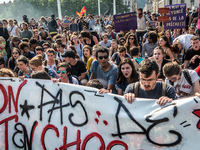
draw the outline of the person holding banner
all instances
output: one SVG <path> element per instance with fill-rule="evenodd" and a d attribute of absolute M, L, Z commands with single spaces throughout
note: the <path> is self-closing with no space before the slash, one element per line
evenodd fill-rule
<path fill-rule="evenodd" d="M 130 103 L 134 102 L 135 97 L 143 98 L 158 99 L 157 103 L 161 106 L 166 105 L 164 104 L 169 103 L 176 99 L 176 94 L 175 90 L 171 85 L 158 81 L 158 73 L 159 69 L 157 64 L 154 60 L 148 59 L 146 59 L 142 61 L 139 66 L 139 82 L 133 83 L 128 85 L 125 91 L 124 98 Z"/>

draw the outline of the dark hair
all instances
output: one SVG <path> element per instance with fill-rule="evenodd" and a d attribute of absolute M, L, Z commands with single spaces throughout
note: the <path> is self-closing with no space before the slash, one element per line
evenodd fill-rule
<path fill-rule="evenodd" d="M 29 42 L 31 44 L 37 44 L 37 39 L 35 38 L 31 38 Z"/>
<path fill-rule="evenodd" d="M 5 58 L 4 60 L 3 56 L 0 55 L 0 65 L 5 64 Z"/>
<path fill-rule="evenodd" d="M 124 46 L 119 46 L 117 50 L 118 50 L 119 53 L 121 53 L 127 50 L 126 49 Z"/>
<path fill-rule="evenodd" d="M 44 52 L 44 50 L 41 46 L 37 46 L 35 49 L 35 51 L 40 51 Z"/>
<path fill-rule="evenodd" d="M 130 54 L 133 58 L 133 56 L 137 56 L 139 52 L 140 51 L 138 47 L 134 46 L 130 48 Z"/>
<path fill-rule="evenodd" d="M 180 73 L 181 67 L 175 62 L 170 62 L 166 64 L 165 64 L 163 68 L 163 72 L 164 76 L 169 77 L 174 75 L 178 75 Z"/>
<path fill-rule="evenodd" d="M 44 79 L 51 80 L 51 78 L 47 72 L 43 70 L 39 70 L 41 71 L 34 72 L 31 74 L 31 78 L 34 79 Z"/>
<path fill-rule="evenodd" d="M 20 55 L 17 60 L 17 62 L 21 62 L 20 61 L 24 63 L 25 64 L 29 65 L 29 59 L 26 57 L 22 55 Z"/>
<path fill-rule="evenodd" d="M 164 35 L 164 36 L 159 37 L 162 38 L 165 42 L 166 40 L 166 42 L 165 46 L 171 49 L 171 45 L 168 38 L 166 38 L 168 37 Z"/>
<path fill-rule="evenodd" d="M 87 84 L 86 85 L 86 86 L 91 87 L 93 87 L 99 89 L 103 88 L 103 86 L 101 82 L 97 79 L 93 79 L 89 80 Z"/>
<path fill-rule="evenodd" d="M 23 42 L 19 44 L 19 48 L 22 50 L 24 50 L 25 46 L 26 47 L 30 48 L 28 43 L 27 42 Z"/>
<path fill-rule="evenodd" d="M 147 34 L 147 38 L 152 39 L 153 43 L 155 44 L 157 41 L 157 36 L 155 32 L 150 32 Z"/>
<path fill-rule="evenodd" d="M 137 81 L 138 79 L 138 73 L 137 73 L 134 65 L 131 59 L 129 58 L 127 58 L 123 59 L 120 63 L 118 69 L 119 67 L 117 77 L 117 82 L 118 84 L 122 84 L 125 83 L 125 79 L 126 79 L 121 70 L 122 65 L 126 64 L 126 63 L 130 65 L 132 69 L 131 78 L 130 84 L 131 83 L 133 83 Z"/>
<path fill-rule="evenodd" d="M 47 46 L 49 48 L 50 48 L 50 44 L 47 42 L 45 43 L 44 44 L 43 42 L 42 47 Z"/>
<path fill-rule="evenodd" d="M 11 39 L 11 41 L 16 42 L 20 41 L 20 38 L 17 36 L 13 36 Z"/>
<path fill-rule="evenodd" d="M 147 78 L 152 75 L 153 71 L 155 71 L 157 76 L 159 69 L 157 64 L 154 60 L 148 59 L 144 59 L 139 65 L 139 72 L 146 75 L 144 76 Z"/>
<path fill-rule="evenodd" d="M 23 43 L 24 42 L 27 42 L 28 44 L 29 40 L 28 38 L 22 38 Z"/>
<path fill-rule="evenodd" d="M 81 31 L 81 37 L 86 37 L 90 39 L 91 37 L 91 36 L 90 32 L 86 31 Z"/>
<path fill-rule="evenodd" d="M 74 59 L 77 58 L 79 59 L 80 57 L 77 52 L 76 48 L 75 47 L 71 45 L 71 46 L 68 47 L 76 54 L 76 55 Z"/>
<path fill-rule="evenodd" d="M 108 56 L 109 54 L 109 52 L 107 48 L 102 46 L 101 46 L 98 48 L 97 49 L 95 55 L 97 60 L 98 58 L 98 53 L 102 52 L 103 53 L 107 53 Z"/>
<path fill-rule="evenodd" d="M 139 10 L 142 12 L 143 12 L 143 9 L 141 8 L 136 9 Z"/>
<path fill-rule="evenodd" d="M 60 67 L 62 67 L 66 68 L 67 73 L 69 73 L 70 75 L 71 71 L 71 67 L 68 63 L 64 62 L 60 63 L 59 63 L 57 67 L 57 69 L 58 71 Z"/>
<path fill-rule="evenodd" d="M 133 36 L 134 37 L 134 41 L 133 42 L 134 46 L 139 46 L 137 39 L 135 34 L 129 34 L 126 40 L 126 42 L 124 46 L 127 48 L 127 52 L 130 53 L 130 44 L 129 40 L 130 36 Z"/>

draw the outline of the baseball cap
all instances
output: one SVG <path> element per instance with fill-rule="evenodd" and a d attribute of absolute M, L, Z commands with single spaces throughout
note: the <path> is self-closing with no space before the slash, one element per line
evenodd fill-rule
<path fill-rule="evenodd" d="M 63 55 L 60 56 L 65 57 L 75 58 L 76 55 L 74 51 L 70 50 L 66 51 Z"/>

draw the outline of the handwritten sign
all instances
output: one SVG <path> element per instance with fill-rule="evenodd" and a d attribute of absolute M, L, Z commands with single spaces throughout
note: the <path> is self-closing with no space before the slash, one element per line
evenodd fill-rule
<path fill-rule="evenodd" d="M 170 8 L 158 8 L 158 13 L 162 14 L 167 13 L 169 13 L 170 12 Z"/>
<path fill-rule="evenodd" d="M 136 12 L 132 12 L 130 13 L 122 14 L 118 15 L 114 15 L 115 33 L 116 32 L 125 31 L 129 31 L 131 29 L 137 29 L 137 19 Z"/>
<path fill-rule="evenodd" d="M 23 149 L 42 150 L 51 150 L 55 149 L 64 150 L 69 149 L 94 150 L 98 149 L 103 150 L 123 150 L 141 150 L 143 149 L 148 150 L 152 149 L 163 150 L 187 150 L 191 149 L 191 143 L 193 150 L 199 150 L 200 144 L 199 140 L 200 136 L 200 99 L 196 97 L 191 97 L 184 99 L 174 101 L 163 108 L 156 104 L 156 100 L 142 99 L 136 99 L 133 104 L 128 104 L 124 98 L 120 96 L 109 94 L 99 94 L 97 89 L 69 84 L 53 83 L 51 81 L 37 80 L 26 80 L 22 82 L 18 79 L 0 78 L 1 82 L 0 87 L 0 144 L 1 150 L 18 150 Z"/>
<path fill-rule="evenodd" d="M 169 16 L 158 16 L 158 22 L 169 22 Z"/>
<path fill-rule="evenodd" d="M 164 28 L 167 29 L 174 29 L 185 28 L 186 26 L 186 22 L 185 24 L 186 18 L 186 4 L 185 3 L 181 4 L 168 5 L 164 7 L 169 7 L 170 9 L 170 13 L 166 15 L 170 16 L 169 17 L 169 22 L 165 22 L 164 24 Z"/>
<path fill-rule="evenodd" d="M 67 26 L 68 28 L 71 23 L 64 23 L 63 22 L 62 27 L 66 28 Z"/>

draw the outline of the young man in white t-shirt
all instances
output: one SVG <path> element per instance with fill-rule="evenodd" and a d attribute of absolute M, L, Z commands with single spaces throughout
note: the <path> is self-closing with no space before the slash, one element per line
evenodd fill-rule
<path fill-rule="evenodd" d="M 166 77 L 167 77 L 165 81 L 167 82 L 165 83 L 169 83 L 173 85 L 176 91 L 176 94 L 180 97 L 185 97 L 195 95 L 195 93 L 200 91 L 199 78 L 198 74 L 193 70 L 181 70 L 180 66 L 178 64 L 170 62 L 171 63 L 167 63 L 163 68 L 163 72 Z"/>

